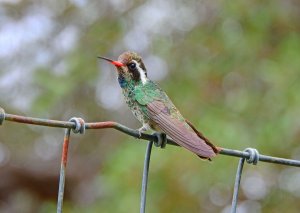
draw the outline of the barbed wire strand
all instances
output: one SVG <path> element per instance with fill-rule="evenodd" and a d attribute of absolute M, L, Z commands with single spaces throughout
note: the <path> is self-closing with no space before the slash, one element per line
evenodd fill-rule
<path fill-rule="evenodd" d="M 140 206 L 140 213 L 145 213 L 146 203 L 146 197 L 147 191 L 148 179 L 149 169 L 151 153 L 152 148 L 153 144 L 153 141 L 149 141 L 146 150 L 144 164 L 143 170 L 142 183 L 141 195 Z"/>
<path fill-rule="evenodd" d="M 85 129 L 99 129 L 112 128 L 122 132 L 133 137 L 150 141 L 148 144 L 145 157 L 141 197 L 141 204 L 140 211 L 145 212 L 147 185 L 151 150 L 153 142 L 157 143 L 161 140 L 156 134 L 152 135 L 141 133 L 137 130 L 132 129 L 119 123 L 111 121 L 85 123 L 83 119 L 79 118 L 73 118 L 68 121 L 64 121 L 45 119 L 29 117 L 11 114 L 6 114 L 4 110 L 0 107 L 0 125 L 3 125 L 4 120 L 21 123 L 51 127 L 66 128 L 63 146 L 62 155 L 59 186 L 57 209 L 58 213 L 62 213 L 62 209 L 65 181 L 65 173 L 67 158 L 68 146 L 70 139 L 70 130 L 72 129 L 74 133 L 84 133 Z M 219 154 L 224 155 L 241 158 L 239 162 L 236 177 L 232 202 L 232 208 L 231 213 L 236 213 L 238 193 L 244 163 L 245 159 L 249 163 L 255 164 L 259 161 L 296 167 L 300 167 L 300 161 L 297 160 L 281 158 L 259 154 L 256 149 L 248 148 L 243 151 L 235 150 L 224 148 L 220 148 Z M 172 140 L 167 137 L 166 144 L 179 146 Z M 149 147 L 151 142 L 151 148 Z"/>

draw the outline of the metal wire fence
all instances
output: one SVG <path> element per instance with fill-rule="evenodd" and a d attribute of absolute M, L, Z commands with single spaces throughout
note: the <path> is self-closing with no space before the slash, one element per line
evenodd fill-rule
<path fill-rule="evenodd" d="M 110 128 L 115 129 L 133 137 L 149 141 L 147 147 L 145 156 L 142 180 L 142 185 L 140 205 L 140 212 L 144 213 L 146 208 L 146 201 L 148 177 L 149 171 L 151 152 L 153 144 L 157 146 L 161 146 L 161 139 L 158 134 L 149 135 L 149 134 L 140 133 L 136 130 L 127 127 L 119 123 L 111 121 L 86 123 L 82 118 L 73 117 L 68 121 L 64 121 L 45 119 L 22 116 L 11 114 L 7 114 L 0 106 L 0 125 L 2 125 L 5 120 L 8 121 L 27 124 L 61 128 L 66 128 L 63 143 L 59 184 L 57 204 L 57 213 L 61 213 L 63 205 L 66 168 L 67 164 L 68 148 L 70 140 L 71 130 L 75 133 L 84 134 L 86 129 L 101 129 Z M 300 161 L 291 159 L 280 158 L 276 157 L 259 154 L 257 150 L 253 148 L 248 148 L 243 151 L 221 148 L 220 154 L 235 157 L 239 157 L 240 159 L 237 170 L 234 187 L 232 200 L 231 213 L 236 213 L 238 197 L 238 195 L 245 159 L 247 163 L 255 165 L 260 161 L 269 163 L 280 164 L 288 166 L 300 167 Z M 167 144 L 178 146 L 175 142 L 168 138 L 166 140 Z"/>

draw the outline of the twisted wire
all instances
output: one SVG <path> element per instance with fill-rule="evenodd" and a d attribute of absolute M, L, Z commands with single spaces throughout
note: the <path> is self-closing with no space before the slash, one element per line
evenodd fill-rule
<path fill-rule="evenodd" d="M 156 133 L 152 135 L 141 133 L 137 130 L 129 128 L 119 123 L 111 121 L 85 123 L 84 119 L 73 117 L 68 121 L 64 121 L 45 119 L 8 114 L 0 107 L 0 125 L 2 125 L 5 120 L 13 122 L 51 127 L 66 128 L 63 145 L 61 165 L 59 186 L 57 208 L 58 213 L 62 213 L 62 208 L 65 183 L 65 173 L 68 151 L 68 147 L 70 140 L 70 134 L 71 130 L 75 133 L 84 134 L 86 129 L 99 129 L 112 128 L 139 139 L 150 141 L 148 144 L 145 157 L 142 183 L 141 202 L 140 212 L 144 213 L 145 211 L 147 186 L 149 169 L 151 150 L 153 142 L 157 146 L 163 148 L 168 144 L 178 146 L 175 142 L 164 135 L 158 134 Z M 238 194 L 244 163 L 245 161 L 250 164 L 256 165 L 259 161 L 264 162 L 285 165 L 289 166 L 300 167 L 300 161 L 298 160 L 288 159 L 282 158 L 259 154 L 257 150 L 253 148 L 248 148 L 242 151 L 224 148 L 220 148 L 219 154 L 240 158 L 237 170 L 234 188 L 231 213 L 236 213 Z"/>

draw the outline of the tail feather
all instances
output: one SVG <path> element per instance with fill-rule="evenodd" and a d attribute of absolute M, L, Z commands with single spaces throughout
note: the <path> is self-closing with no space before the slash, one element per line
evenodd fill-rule
<path fill-rule="evenodd" d="M 204 140 L 205 143 L 211 147 L 216 154 L 218 154 L 220 151 L 221 150 L 214 145 L 212 145 L 214 144 L 200 132 L 193 126 L 191 122 L 186 119 L 185 118 L 186 123 L 190 126 L 197 135 L 197 136 L 203 140 Z M 201 156 L 198 157 L 202 158 Z"/>

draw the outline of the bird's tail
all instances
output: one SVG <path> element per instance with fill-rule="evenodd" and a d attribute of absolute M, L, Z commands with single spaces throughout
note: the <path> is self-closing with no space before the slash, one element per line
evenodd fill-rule
<path fill-rule="evenodd" d="M 217 147 L 207 138 L 193 126 L 191 122 L 186 119 L 185 118 L 186 123 L 190 126 L 197 135 L 200 138 L 209 146 L 212 148 L 216 155 L 217 154 L 221 151 L 221 148 L 219 147 Z M 201 158 L 202 158 L 204 157 L 197 155 Z M 208 159 L 206 158 L 205 158 L 203 159 Z"/>

